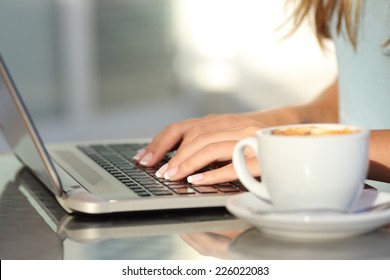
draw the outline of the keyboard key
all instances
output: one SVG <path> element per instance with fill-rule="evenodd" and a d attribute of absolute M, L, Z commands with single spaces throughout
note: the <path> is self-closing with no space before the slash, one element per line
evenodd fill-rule
<path fill-rule="evenodd" d="M 173 189 L 171 190 L 177 194 L 182 195 L 192 194 L 196 194 L 196 192 L 191 188 L 175 188 L 177 189 Z"/>
<path fill-rule="evenodd" d="M 122 144 L 118 144 L 79 146 L 79 149 L 100 166 L 110 173 L 131 190 L 140 196 L 163 195 L 196 195 L 216 193 L 232 193 L 246 191 L 246 190 L 239 181 L 213 186 L 196 186 L 189 184 L 185 181 L 167 181 L 155 176 L 156 171 L 167 162 L 175 153 L 167 154 L 160 163 L 153 167 L 145 167 L 133 162 L 132 158 L 139 149 L 146 145 L 141 143 Z M 208 170 L 212 167 L 208 167 L 203 170 Z"/>
<path fill-rule="evenodd" d="M 158 191 L 150 191 L 155 195 L 159 196 L 166 195 L 173 195 L 173 193 L 167 190 L 162 190 Z"/>
<path fill-rule="evenodd" d="M 192 186 L 194 190 L 195 189 L 198 192 L 203 194 L 208 193 L 216 193 L 218 192 L 214 187 L 210 186 Z"/>

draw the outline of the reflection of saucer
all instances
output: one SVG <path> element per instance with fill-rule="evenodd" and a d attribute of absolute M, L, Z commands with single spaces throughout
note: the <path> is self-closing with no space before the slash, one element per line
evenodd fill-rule
<path fill-rule="evenodd" d="M 229 254 L 230 258 L 238 259 L 289 260 L 357 260 L 361 259 L 366 260 L 390 260 L 390 235 L 388 231 L 384 230 L 379 230 L 368 234 L 347 238 L 343 238 L 311 242 L 305 242 L 300 240 L 282 239 L 277 239 L 266 236 L 254 228 L 252 228 L 239 235 L 229 246 Z"/>
<path fill-rule="evenodd" d="M 237 195 L 229 199 L 226 206 L 229 211 L 238 217 L 245 220 L 256 227 L 264 233 L 271 236 L 283 238 L 304 239 L 331 239 L 355 236 L 370 232 L 382 226 L 390 223 L 390 209 L 381 211 L 375 211 L 351 214 L 325 214 L 311 216 L 306 214 L 280 214 L 274 213 L 260 214 L 257 212 L 271 212 L 274 210 L 273 206 L 266 202 L 257 198 L 252 194 L 248 192 L 243 194 Z M 371 190 L 364 190 L 355 208 L 358 209 L 390 201 L 390 194 Z"/>

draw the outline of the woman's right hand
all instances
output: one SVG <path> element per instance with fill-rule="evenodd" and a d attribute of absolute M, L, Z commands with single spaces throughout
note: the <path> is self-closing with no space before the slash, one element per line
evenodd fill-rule
<path fill-rule="evenodd" d="M 176 150 L 175 154 L 168 163 L 159 169 L 156 175 L 171 180 L 178 180 L 187 177 L 187 181 L 194 184 L 212 184 L 233 181 L 238 178 L 231 162 L 234 145 L 243 138 L 255 135 L 256 130 L 266 127 L 280 125 L 315 122 L 338 122 L 338 84 L 336 80 L 315 99 L 307 105 L 243 114 L 210 115 L 202 118 L 192 119 L 174 123 L 166 127 L 153 139 L 151 143 L 137 153 L 134 160 L 145 166 L 154 166 L 162 159 L 167 152 Z M 252 152 L 248 151 L 246 155 L 248 168 L 254 176 L 259 175 L 257 161 Z M 217 168 L 208 171 L 196 172 L 211 164 L 218 164 Z"/>
<path fill-rule="evenodd" d="M 151 143 L 137 153 L 134 159 L 142 165 L 149 166 L 153 166 L 159 162 L 164 156 L 168 152 L 176 150 L 175 154 L 166 165 L 160 168 L 156 174 L 157 176 L 164 177 L 169 180 L 179 180 L 187 177 L 187 180 L 194 184 L 212 184 L 233 181 L 237 179 L 231 160 L 234 146 L 240 139 L 247 137 L 254 136 L 256 131 L 267 126 L 290 123 L 294 123 L 293 115 L 287 109 L 278 109 L 278 110 L 259 112 L 248 114 L 240 114 L 210 115 L 202 118 L 192 119 L 174 123 L 168 126 L 164 129 L 153 139 Z M 259 174 L 257 161 L 252 152 L 248 151 L 247 156 L 249 169 L 255 177 Z M 211 164 L 218 167 L 208 171 L 197 173 L 197 171 Z"/>

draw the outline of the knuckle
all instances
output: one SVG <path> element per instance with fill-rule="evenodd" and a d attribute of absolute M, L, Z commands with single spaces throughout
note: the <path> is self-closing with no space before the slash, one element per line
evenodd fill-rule
<path fill-rule="evenodd" d="M 173 123 L 168 125 L 165 129 L 167 131 L 171 133 L 178 133 L 180 130 L 180 124 L 179 122 L 175 122 Z"/>
<path fill-rule="evenodd" d="M 198 136 L 194 138 L 193 143 L 196 147 L 203 147 L 209 143 L 209 136 L 207 135 L 198 135 Z"/>
<path fill-rule="evenodd" d="M 206 145 L 205 145 L 204 149 L 205 153 L 207 153 L 210 157 L 215 154 L 219 152 L 220 148 L 220 145 L 217 143 L 210 143 Z"/>
<path fill-rule="evenodd" d="M 185 161 L 181 163 L 179 168 L 181 173 L 185 174 L 190 173 L 192 172 L 194 168 L 191 162 L 189 161 Z"/>
<path fill-rule="evenodd" d="M 198 125 L 193 127 L 187 132 L 189 133 L 185 134 L 191 137 L 197 136 L 198 135 L 202 133 L 203 127 L 200 125 Z"/>

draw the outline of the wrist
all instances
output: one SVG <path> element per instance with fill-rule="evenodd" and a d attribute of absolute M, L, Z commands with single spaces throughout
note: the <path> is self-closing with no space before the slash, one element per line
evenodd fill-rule
<path fill-rule="evenodd" d="M 282 125 L 297 124 L 302 123 L 304 118 L 305 110 L 299 106 L 294 107 L 290 107 L 273 109 L 265 110 L 249 114 L 250 116 L 256 123 L 260 127 L 265 127 Z"/>

